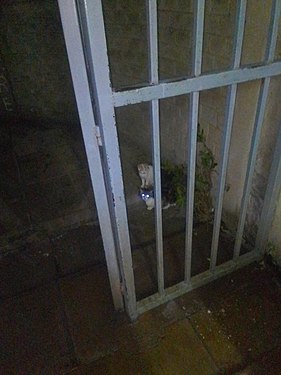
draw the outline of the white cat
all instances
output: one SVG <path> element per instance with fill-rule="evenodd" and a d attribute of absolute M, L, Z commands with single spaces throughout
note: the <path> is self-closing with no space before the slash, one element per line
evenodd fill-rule
<path fill-rule="evenodd" d="M 137 165 L 138 173 L 141 179 L 141 188 L 151 188 L 154 186 L 153 179 L 153 166 L 148 164 L 143 163 Z"/>

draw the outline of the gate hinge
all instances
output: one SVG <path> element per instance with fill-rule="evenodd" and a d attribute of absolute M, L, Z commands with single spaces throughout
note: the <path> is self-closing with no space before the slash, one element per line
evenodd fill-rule
<path fill-rule="evenodd" d="M 97 142 L 99 146 L 103 146 L 100 132 L 100 127 L 98 126 L 96 126 L 96 134 Z"/>

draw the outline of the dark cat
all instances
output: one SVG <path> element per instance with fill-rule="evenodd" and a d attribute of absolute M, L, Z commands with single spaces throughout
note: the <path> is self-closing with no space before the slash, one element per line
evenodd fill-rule
<path fill-rule="evenodd" d="M 172 206 L 176 206 L 176 195 L 172 185 L 172 176 L 170 175 L 162 168 L 161 171 L 161 185 L 162 205 L 162 209 L 166 209 Z M 154 198 L 154 191 L 153 189 L 149 189 L 141 188 L 140 190 L 140 194 L 141 198 L 145 201 L 148 210 L 152 210 L 153 209 L 155 205 Z"/>

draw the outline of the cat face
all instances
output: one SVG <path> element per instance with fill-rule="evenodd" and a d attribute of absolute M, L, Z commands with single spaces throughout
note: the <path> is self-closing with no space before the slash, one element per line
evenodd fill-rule
<path fill-rule="evenodd" d="M 141 163 L 142 164 L 138 164 L 137 167 L 139 174 L 142 175 L 146 173 L 147 168 L 147 164 Z"/>
<path fill-rule="evenodd" d="M 153 198 L 153 192 L 152 190 L 140 189 L 140 195 L 143 201 L 144 199 L 145 203 L 149 198 Z"/>

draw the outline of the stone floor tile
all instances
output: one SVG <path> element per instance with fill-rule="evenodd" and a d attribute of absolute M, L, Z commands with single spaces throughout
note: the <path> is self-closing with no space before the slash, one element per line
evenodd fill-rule
<path fill-rule="evenodd" d="M 196 289 L 180 297 L 176 300 L 177 302 L 185 312 L 187 317 L 189 316 L 203 309 L 203 308 L 212 309 L 215 305 L 219 304 L 232 293 L 235 293 L 247 287 L 251 283 L 259 284 L 263 280 L 267 280 L 268 276 L 268 271 L 262 268 L 255 263 L 249 265 L 230 274 L 220 278 L 206 285 Z"/>
<path fill-rule="evenodd" d="M 96 219 L 97 217 L 97 212 L 92 188 L 91 184 L 91 180 L 89 172 L 87 168 L 83 168 L 83 169 L 72 171 L 70 174 L 70 176 L 74 185 L 75 189 L 78 194 L 80 194 L 83 199 L 84 204 L 80 207 L 82 208 L 88 208 L 92 210 L 95 215 Z"/>
<path fill-rule="evenodd" d="M 182 311 L 174 301 L 168 303 L 139 317 L 137 321 L 130 323 L 125 319 L 117 321 L 111 301 L 111 296 L 105 292 L 104 287 L 108 282 L 104 279 L 103 270 L 97 266 L 95 271 L 78 278 L 68 278 L 62 282 L 63 293 L 77 355 L 80 362 L 88 364 L 95 359 L 95 364 L 83 369 L 82 373 L 87 373 L 112 374 L 133 374 L 136 369 L 142 374 L 158 374 L 162 366 L 160 362 L 165 360 L 167 353 L 172 353 L 170 358 L 177 358 L 174 362 L 176 371 L 180 368 L 186 369 L 186 364 L 195 371 L 191 373 L 215 373 L 214 365 L 188 322 L 181 323 L 176 321 L 184 319 Z M 188 342 L 176 344 L 178 337 Z M 162 373 L 170 374 L 174 369 L 168 367 L 167 371 Z M 164 364 L 163 368 L 167 367 L 171 359 Z M 185 348 L 189 348 L 189 354 L 184 353 Z M 156 367 L 158 355 L 161 360 Z M 194 350 L 199 355 L 194 357 Z M 174 372 L 179 374 L 187 372 Z"/>
<path fill-rule="evenodd" d="M 164 269 L 165 289 L 180 282 L 184 280 L 184 257 L 185 237 L 185 233 L 184 228 L 181 233 L 177 233 L 176 235 L 172 236 L 167 236 L 167 238 L 164 238 L 163 244 L 164 264 Z"/>
<path fill-rule="evenodd" d="M 7 154 L 1 155 L 0 161 L 1 175 L 2 176 L 1 181 L 3 178 L 3 176 L 5 176 L 5 180 L 8 179 L 15 183 L 20 181 L 19 180 L 19 172 L 13 152 L 9 151 Z"/>
<path fill-rule="evenodd" d="M 203 374 L 215 374 L 216 370 L 214 363 L 195 333 L 190 324 L 187 320 L 183 320 L 167 327 L 165 331 L 165 335 L 156 347 L 146 352 L 144 357 L 151 367 L 153 374 Z"/>
<path fill-rule="evenodd" d="M 266 353 L 255 360 L 255 362 L 248 366 L 237 374 L 238 375 L 280 375 L 281 373 L 280 361 L 281 355 L 281 347 L 278 347 L 273 350 L 269 352 Z"/>
<path fill-rule="evenodd" d="M 108 281 L 104 267 L 96 266 L 92 271 L 87 274 L 76 277 L 68 277 L 63 280 L 61 284 L 65 302 L 67 315 L 71 326 L 71 330 L 75 346 L 78 359 L 83 363 L 88 363 L 94 360 L 119 350 L 130 353 L 131 355 L 136 354 L 144 350 L 148 347 L 155 345 L 163 334 L 165 327 L 180 319 L 184 319 L 184 315 L 175 302 L 171 302 L 156 309 L 148 312 L 139 317 L 137 321 L 133 322 L 129 322 L 123 315 L 119 315 L 114 312 Z"/>
<path fill-rule="evenodd" d="M 231 369 L 252 361 L 259 356 L 267 351 L 269 351 L 281 343 L 281 323 L 280 319 L 281 307 L 281 293 L 270 279 L 264 275 L 264 285 L 255 282 L 255 280 L 245 288 L 237 291 L 224 298 L 220 304 L 214 305 L 213 309 L 205 309 L 191 316 L 190 320 L 204 341 L 219 367 Z M 271 290 L 271 289 L 275 290 L 274 294 Z"/>
<path fill-rule="evenodd" d="M 53 147 L 58 147 L 61 145 L 69 144 L 70 139 L 67 133 L 59 127 L 55 128 L 46 128 L 30 127 L 30 124 L 24 124 L 22 121 L 14 127 L 13 136 L 14 152 L 20 157 L 30 154 L 43 151 L 47 149 L 51 149 Z"/>
<path fill-rule="evenodd" d="M 75 190 L 72 182 L 69 176 L 66 175 L 62 177 L 50 180 L 46 183 L 41 182 L 29 185 L 26 189 L 26 199 L 27 203 L 30 207 L 30 212 L 32 221 L 35 225 L 42 222 L 47 221 L 63 216 L 76 210 L 80 210 L 80 205 L 83 200 L 83 196 L 79 195 Z"/>
<path fill-rule="evenodd" d="M 116 319 L 116 314 L 114 310 L 107 274 L 105 266 L 95 266 L 90 273 L 78 276 L 66 277 L 61 281 L 61 285 L 64 301 L 72 335 L 77 356 L 79 361 L 86 363 L 105 355 L 115 350 L 114 337 L 112 337 L 111 323 Z"/>
<path fill-rule="evenodd" d="M 64 328 L 62 322 L 57 290 L 53 286 L 48 288 L 42 288 L 20 298 L 14 297 L 0 304 L 0 373 L 3 374 L 56 374 L 73 360 L 72 354 L 68 346 Z"/>
<path fill-rule="evenodd" d="M 198 333 L 202 341 L 207 346 L 209 351 L 212 355 L 216 363 L 220 369 L 225 369 L 223 368 L 231 369 L 239 367 L 243 361 L 243 355 L 237 347 L 235 342 L 233 342 L 231 332 L 225 330 L 220 320 L 216 317 L 214 313 L 211 313 L 211 310 L 203 310 L 191 316 L 190 320 L 194 328 Z"/>
<path fill-rule="evenodd" d="M 50 153 L 41 151 L 41 152 L 32 153 L 25 155 L 23 155 L 18 159 L 21 170 L 21 174 L 24 181 L 27 184 L 33 183 L 44 179 L 44 180 L 60 176 L 64 173 L 64 165 L 59 165 Z"/>
<path fill-rule="evenodd" d="M 123 324 L 115 325 L 112 331 L 115 338 L 116 346 L 119 350 L 133 354 L 140 353 L 147 350 L 147 348 L 153 347 L 158 344 L 159 340 L 164 337 L 166 328 L 178 321 L 184 319 L 184 315 L 182 311 L 174 301 L 171 301 L 154 309 L 150 310 L 139 316 L 137 320 L 133 322 L 123 322 Z"/>
<path fill-rule="evenodd" d="M 118 374 L 132 375 L 141 374 L 154 375 L 159 374 L 168 375 L 175 374 L 179 375 L 194 374 L 198 375 L 211 374 L 216 374 L 216 368 L 211 358 L 198 338 L 187 320 L 183 320 L 165 328 L 163 336 L 151 346 L 147 345 L 139 354 L 132 354 L 128 351 L 119 351 L 101 359 L 83 368 L 77 369 L 77 374 Z"/>
<path fill-rule="evenodd" d="M 52 255 L 52 246 L 49 240 L 44 240 L 36 242 L 27 243 L 18 249 L 10 252 L 0 258 L 0 272 L 1 276 L 0 281 L 0 298 L 4 298 L 15 295 L 25 290 L 30 289 L 49 282 L 55 278 L 56 274 L 55 264 Z"/>
<path fill-rule="evenodd" d="M 133 268 L 134 273 L 136 294 L 137 300 L 140 300 L 144 298 L 157 292 L 157 278 L 156 253 L 154 245 L 149 245 L 140 250 L 135 250 L 132 252 Z"/>
<path fill-rule="evenodd" d="M 74 170 L 78 170 L 82 168 L 82 166 L 76 156 L 70 145 L 53 145 L 52 148 L 48 148 L 34 153 L 30 153 L 26 155 L 22 155 L 18 160 L 21 172 L 22 177 L 26 184 L 28 184 L 43 180 L 45 181 L 51 178 L 59 177 L 69 172 Z"/>
<path fill-rule="evenodd" d="M 1 215 L 0 219 L 1 227 L 1 235 L 0 242 L 3 247 L 5 247 L 5 243 L 7 240 L 9 244 L 12 241 L 14 237 L 17 237 L 23 233 L 31 228 L 31 224 L 26 204 L 23 197 L 15 200 L 7 200 L 5 201 L 0 199 L 0 207 Z M 2 244 L 2 240 L 4 241 Z"/>
<path fill-rule="evenodd" d="M 141 356 L 124 353 L 116 352 L 105 357 L 90 364 L 78 367 L 73 369 L 68 375 L 120 375 L 152 375 L 151 369 L 149 367 Z"/>
<path fill-rule="evenodd" d="M 102 239 L 98 224 L 96 225 L 84 225 L 66 232 L 53 239 L 55 256 L 58 264 L 59 270 L 62 275 L 82 269 L 84 266 L 86 268 L 98 263 L 104 263 L 105 261 Z"/>
<path fill-rule="evenodd" d="M 18 199 L 23 193 L 23 189 L 21 181 L 20 173 L 14 153 L 10 150 L 6 153 L 1 155 L 0 160 L 0 169 L 1 173 L 0 184 L 0 191 L 1 197 L 4 201 Z"/>

